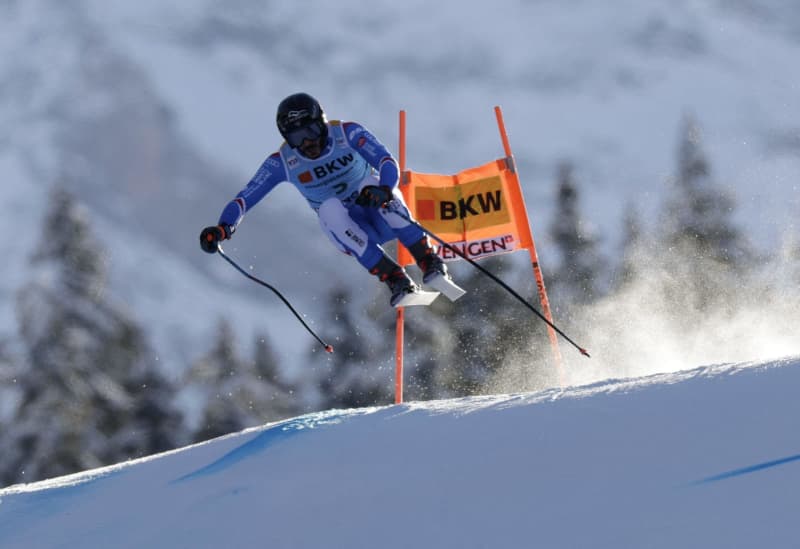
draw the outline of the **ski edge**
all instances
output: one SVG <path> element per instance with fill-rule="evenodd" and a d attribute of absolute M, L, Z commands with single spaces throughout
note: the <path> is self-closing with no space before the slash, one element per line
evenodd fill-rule
<path fill-rule="evenodd" d="M 414 306 L 429 306 L 441 293 L 437 291 L 418 290 L 413 292 L 409 292 L 394 305 L 395 308 Z"/>
<path fill-rule="evenodd" d="M 451 301 L 455 301 L 467 293 L 464 289 L 457 285 L 449 276 L 439 275 L 424 283 L 425 286 L 431 288 L 444 295 Z"/>

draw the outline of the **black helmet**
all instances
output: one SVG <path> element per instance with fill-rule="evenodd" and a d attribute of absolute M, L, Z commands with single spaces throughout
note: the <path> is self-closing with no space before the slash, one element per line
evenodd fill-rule
<path fill-rule="evenodd" d="M 324 112 L 318 101 L 307 93 L 296 93 L 285 98 L 278 106 L 276 118 L 277 126 L 281 134 L 291 147 L 296 148 L 306 139 L 319 139 L 322 146 L 327 140 L 328 135 L 327 120 Z"/>

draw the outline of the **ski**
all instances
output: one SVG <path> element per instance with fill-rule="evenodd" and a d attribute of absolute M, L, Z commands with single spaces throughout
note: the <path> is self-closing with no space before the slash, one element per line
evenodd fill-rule
<path fill-rule="evenodd" d="M 429 287 L 444 295 L 451 301 L 454 301 L 466 294 L 466 291 L 455 283 L 449 275 L 438 274 L 424 283 L 424 285 Z"/>
<path fill-rule="evenodd" d="M 417 290 L 405 294 L 398 302 L 393 305 L 395 308 L 413 306 L 426 306 L 431 304 L 440 294 L 439 292 L 421 290 Z"/>

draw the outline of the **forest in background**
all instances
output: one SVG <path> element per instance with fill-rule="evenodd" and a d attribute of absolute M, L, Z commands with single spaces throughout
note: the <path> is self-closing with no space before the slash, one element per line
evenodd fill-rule
<path fill-rule="evenodd" d="M 101 238 L 93 232 L 86 208 L 55 183 L 36 249 L 30 252 L 31 277 L 16 295 L 18 333 L 0 335 L 0 443 L 4 456 L 0 471 L 0 485 L 35 481 L 156 453 L 310 411 L 389 404 L 393 401 L 393 310 L 388 307 L 388 293 L 377 281 L 371 288 L 375 295 L 367 311 L 353 304 L 356 287 L 330 287 L 326 296 L 326 336 L 337 352 L 323 358 L 316 347 L 296 356 L 308 365 L 301 380 L 288 378 L 287 365 L 279 363 L 273 350 L 276 343 L 266 331 L 253 341 L 239 341 L 235 318 L 218 318 L 212 339 L 197 342 L 198 354 L 179 376 L 167 374 L 148 338 L 146 318 L 133 318 L 123 303 L 108 293 L 106 259 Z M 757 304 L 800 309 L 800 243 L 788 237 L 779 250 L 756 250 L 734 222 L 736 203 L 723 181 L 716 181 L 697 120 L 687 114 L 677 139 L 675 172 L 657 219 L 642 219 L 633 203 L 620 221 L 625 237 L 614 258 L 601 254 L 602 235 L 592 229 L 591 207 L 581 201 L 581 182 L 567 159 L 554 175 L 556 208 L 546 236 L 553 242 L 557 256 L 542 262 L 555 322 L 569 334 L 589 335 L 603 313 L 615 309 L 624 328 L 626 307 L 646 307 L 648 301 L 664 304 L 659 310 L 664 325 L 675 331 L 691 331 L 693 317 L 735 315 L 737 308 Z M 544 325 L 479 272 L 457 265 L 452 269 L 469 294 L 454 304 L 441 299 L 423 311 L 415 311 L 406 331 L 406 400 L 424 400 L 502 392 L 522 392 L 560 385 Z M 503 256 L 482 261 L 483 266 L 511 284 L 530 279 L 530 268 Z M 539 308 L 535 287 L 529 282 L 524 297 Z"/>

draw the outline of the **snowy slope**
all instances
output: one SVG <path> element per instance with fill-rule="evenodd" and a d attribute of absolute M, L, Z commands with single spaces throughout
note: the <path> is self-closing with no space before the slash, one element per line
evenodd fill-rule
<path fill-rule="evenodd" d="M 795 394 L 800 381 L 800 359 L 796 357 L 768 362 L 708 366 L 680 372 L 538 393 L 490 396 L 310 414 L 157 456 L 76 475 L 0 490 L 0 546 L 5 548 L 108 547 L 325 547 L 336 548 L 407 547 L 466 548 L 526 547 L 663 548 L 790 548 L 798 546 L 797 510 L 800 505 L 800 403 Z"/>
<path fill-rule="evenodd" d="M 98 235 L 109 250 L 112 284 L 108 294 L 129 301 L 137 318 L 148 326 L 160 358 L 175 370 L 202 351 L 218 316 L 236 317 L 245 342 L 251 332 L 267 332 L 282 344 L 277 349 L 284 363 L 309 346 L 308 338 L 286 315 L 282 307 L 216 259 L 199 252 L 196 239 L 201 227 L 215 221 L 223 205 L 252 175 L 264 157 L 279 144 L 272 120 L 275 104 L 287 94 L 302 89 L 318 95 L 333 118 L 352 118 L 363 122 L 392 147 L 396 147 L 397 111 L 408 110 L 409 167 L 423 171 L 451 172 L 502 155 L 491 107 L 503 106 L 543 266 L 554 265 L 547 229 L 552 214 L 555 165 L 563 159 L 573 159 L 587 214 L 601 232 L 606 253 L 618 253 L 621 213 L 629 201 L 637 204 L 647 218 L 655 212 L 674 169 L 678 126 L 687 111 L 697 115 L 715 177 L 738 195 L 738 219 L 760 249 L 773 250 L 787 234 L 797 233 L 796 213 L 800 208 L 800 77 L 795 64 L 800 55 L 800 14 L 794 2 L 743 0 L 622 0 L 604 4 L 582 0 L 530 2 L 507 0 L 465 6 L 459 1 L 358 2 L 354 1 L 295 3 L 234 0 L 225 4 L 198 1 L 156 2 L 25 0 L 0 4 L 0 175 L 0 211 L 15 227 L 6 242 L 4 276 L 0 278 L 0 336 L 14 337 L 14 294 L 28 276 L 27 260 L 36 241 L 46 190 L 56 183 L 68 186 L 90 207 Z M 292 189 L 279 189 L 249 215 L 228 252 L 281 289 L 315 322 L 327 322 L 318 305 L 334 280 L 350 282 L 369 300 L 386 297 L 356 263 L 336 252 L 320 234 L 314 216 Z M 696 363 L 723 362 L 731 357 L 715 355 Z"/>

